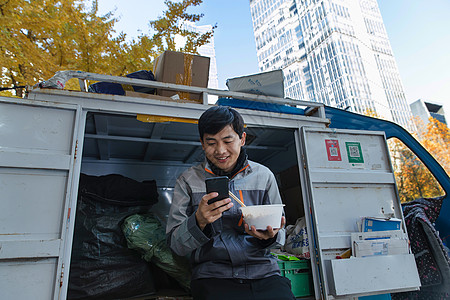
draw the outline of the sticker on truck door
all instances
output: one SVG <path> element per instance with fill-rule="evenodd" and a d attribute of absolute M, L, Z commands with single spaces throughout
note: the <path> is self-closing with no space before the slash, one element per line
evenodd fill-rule
<path fill-rule="evenodd" d="M 345 142 L 347 151 L 348 159 L 349 163 L 354 167 L 363 167 L 364 161 L 360 142 Z"/>
<path fill-rule="evenodd" d="M 341 155 L 338 140 L 336 140 L 326 139 L 325 141 L 328 159 L 328 161 L 341 161 Z"/>

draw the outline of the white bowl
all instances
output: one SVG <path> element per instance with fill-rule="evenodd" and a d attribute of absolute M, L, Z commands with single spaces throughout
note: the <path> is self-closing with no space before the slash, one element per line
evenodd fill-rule
<path fill-rule="evenodd" d="M 251 206 L 241 207 L 240 208 L 244 217 L 245 222 L 250 226 L 248 227 L 254 226 L 259 230 L 266 230 L 268 225 L 275 229 L 280 227 L 283 208 L 284 204 L 273 204 L 271 205 L 255 205 Z"/>

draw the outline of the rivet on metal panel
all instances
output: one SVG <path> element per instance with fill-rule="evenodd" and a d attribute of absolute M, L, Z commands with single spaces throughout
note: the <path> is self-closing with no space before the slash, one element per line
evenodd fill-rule
<path fill-rule="evenodd" d="M 64 264 L 63 262 L 61 269 L 60 284 L 60 288 L 61 288 L 63 284 L 64 270 Z"/>
<path fill-rule="evenodd" d="M 74 160 L 78 159 L 77 158 L 77 154 L 78 144 L 78 140 L 76 140 L 75 151 L 74 156 Z"/>

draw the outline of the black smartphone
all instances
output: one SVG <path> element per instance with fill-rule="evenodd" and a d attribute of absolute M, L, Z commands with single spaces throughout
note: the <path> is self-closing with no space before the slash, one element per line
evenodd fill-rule
<path fill-rule="evenodd" d="M 205 180 L 206 186 L 206 190 L 207 194 L 211 193 L 212 192 L 216 192 L 220 195 L 208 201 L 208 205 L 215 202 L 229 197 L 229 193 L 228 186 L 229 180 L 227 176 L 219 176 L 221 177 L 217 177 L 207 178 Z"/>

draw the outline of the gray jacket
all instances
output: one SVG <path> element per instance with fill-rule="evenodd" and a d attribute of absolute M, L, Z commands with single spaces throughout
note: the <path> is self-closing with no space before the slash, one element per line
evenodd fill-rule
<path fill-rule="evenodd" d="M 180 256 L 190 255 L 193 270 L 192 279 L 207 278 L 226 278 L 257 279 L 280 274 L 276 260 L 270 256 L 270 249 L 279 247 L 285 243 L 285 230 L 281 228 L 274 239 L 262 241 L 245 233 L 238 202 L 234 202 L 234 206 L 223 213 L 222 217 L 213 223 L 207 225 L 203 231 L 198 227 L 194 214 L 202 197 L 206 194 L 205 177 L 215 177 L 206 162 L 187 169 L 177 180 L 175 187 L 166 230 L 168 243 L 171 249 Z M 274 174 L 266 167 L 253 161 L 248 161 L 243 169 L 230 180 L 229 190 L 238 196 L 242 195 L 242 199 L 246 205 L 277 204 L 282 204 Z"/>

